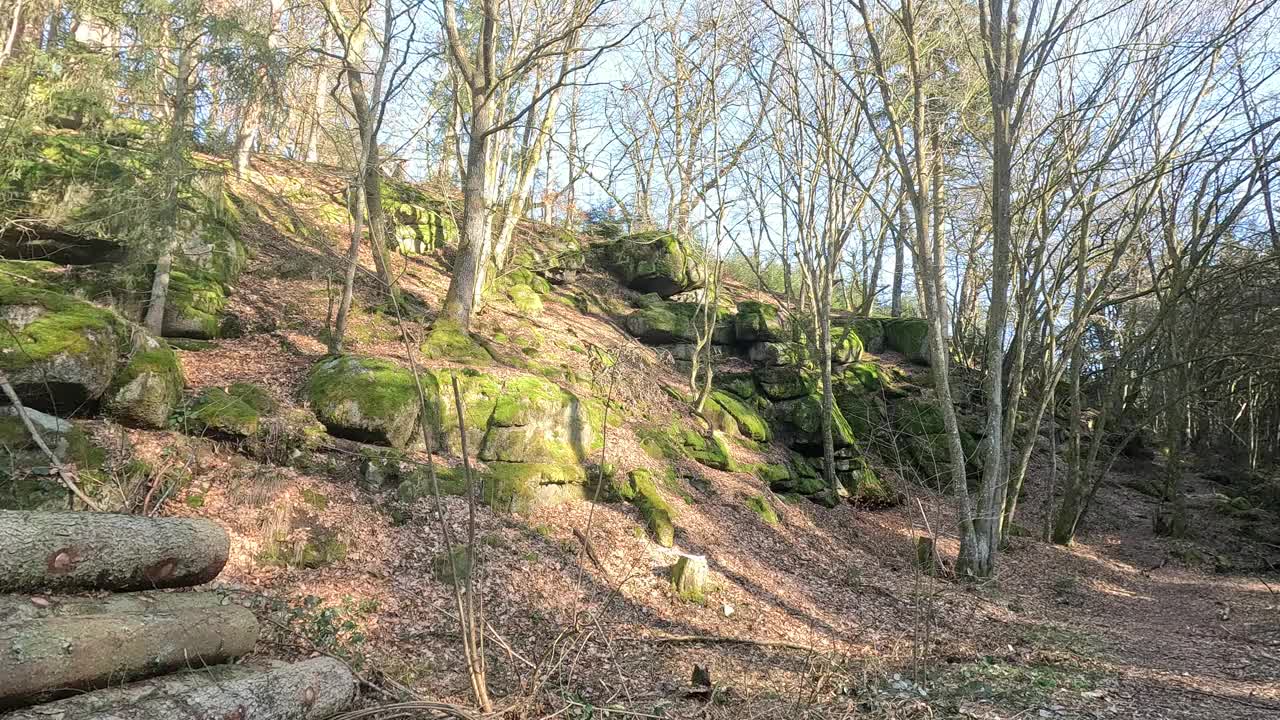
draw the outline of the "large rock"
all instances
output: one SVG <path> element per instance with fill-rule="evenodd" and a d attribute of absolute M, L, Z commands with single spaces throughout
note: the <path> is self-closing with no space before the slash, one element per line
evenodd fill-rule
<path fill-rule="evenodd" d="M 817 380 L 814 374 L 802 368 L 793 366 L 768 366 L 755 370 L 755 378 L 764 396 L 771 400 L 776 401 L 795 399 L 812 393 L 818 385 Z"/>
<path fill-rule="evenodd" d="M 381 198 L 384 212 L 391 226 L 388 241 L 404 255 L 418 255 L 432 252 L 444 246 L 456 244 L 458 237 L 458 227 L 443 201 L 428 196 L 416 187 L 393 180 L 385 180 L 381 184 Z"/>
<path fill-rule="evenodd" d="M 0 275 L 0 365 L 24 403 L 39 410 L 66 415 L 96 403 L 109 386 L 118 366 L 118 356 L 127 338 L 126 324 L 116 313 L 65 294 L 36 278 L 34 273 L 18 274 L 29 269 L 20 262 L 6 262 Z"/>
<path fill-rule="evenodd" d="M 183 419 L 184 428 L 187 432 L 198 435 L 208 434 L 236 438 L 246 438 L 257 434 L 263 417 L 276 411 L 276 403 L 265 390 L 256 385 L 248 383 L 238 383 L 225 388 L 209 388 L 200 393 L 186 410 Z"/>
<path fill-rule="evenodd" d="M 785 342 L 791 339 L 785 329 L 777 307 L 770 304 L 749 300 L 738 303 L 735 321 L 735 334 L 738 342 Z"/>
<path fill-rule="evenodd" d="M 674 543 L 673 511 L 658 491 L 650 472 L 644 469 L 635 469 L 629 472 L 627 482 L 619 487 L 621 497 L 636 506 L 645 521 L 646 528 L 655 541 L 663 547 L 672 547 Z"/>
<path fill-rule="evenodd" d="M 180 360 L 174 351 L 161 341 L 139 333 L 138 346 L 112 381 L 103 401 L 104 408 L 121 423 L 143 428 L 160 429 L 168 424 L 169 417 L 181 398 L 184 378 Z"/>
<path fill-rule="evenodd" d="M 196 270 L 172 270 L 165 308 L 162 333 L 165 337 L 209 340 L 219 337 L 222 315 L 227 303 L 226 288 L 212 273 Z"/>
<path fill-rule="evenodd" d="M 642 292 L 653 292 L 664 298 L 701 287 L 705 281 L 705 269 L 696 249 L 690 244 L 671 233 L 662 231 L 650 231 L 621 237 L 609 244 L 606 250 L 606 258 L 611 269 L 618 274 L 627 286 Z"/>
<path fill-rule="evenodd" d="M 513 254 L 512 262 L 515 266 L 525 269 L 536 274 L 552 284 L 561 285 L 571 283 L 576 280 L 578 272 L 585 268 L 586 256 L 575 234 L 567 230 L 545 226 Z"/>
<path fill-rule="evenodd" d="M 729 392 L 716 390 L 712 392 L 707 403 L 714 403 L 722 412 L 733 420 L 733 429 L 739 434 L 757 442 L 767 442 L 772 439 L 772 431 L 767 421 L 755 408 L 751 403 Z"/>
<path fill-rule="evenodd" d="M 686 344 L 696 343 L 702 320 L 701 315 L 702 307 L 699 303 L 664 301 L 652 294 L 641 299 L 641 307 L 626 318 L 625 323 L 627 330 L 643 343 L 653 345 Z M 733 328 L 732 317 L 722 309 L 718 309 L 716 322 L 711 338 L 713 344 L 726 345 L 733 342 Z"/>
<path fill-rule="evenodd" d="M 527 375 L 506 380 L 495 403 L 479 453 L 481 459 L 489 461 L 578 465 L 588 460 L 592 451 L 600 447 L 602 411 L 595 403 L 581 400 L 576 395 L 541 377 Z"/>
<path fill-rule="evenodd" d="M 401 448 L 409 446 L 413 440 L 421 408 L 413 376 L 410 371 L 387 360 L 365 356 L 339 355 L 324 358 L 313 368 L 306 386 L 307 398 L 318 419 L 332 435 L 358 441 Z"/>
<path fill-rule="evenodd" d="M 816 392 L 801 397 L 775 403 L 772 407 L 770 413 L 775 425 L 780 425 L 787 431 L 789 445 L 804 454 L 821 454 L 823 444 L 822 429 L 823 406 L 821 393 Z M 851 446 L 855 443 L 855 437 L 839 406 L 832 404 L 832 432 L 834 447 L 838 449 Z"/>
<path fill-rule="evenodd" d="M 928 342 L 929 326 L 926 320 L 918 318 L 896 318 L 882 322 L 885 348 L 904 354 L 910 362 L 924 365 L 928 365 L 930 361 Z"/>

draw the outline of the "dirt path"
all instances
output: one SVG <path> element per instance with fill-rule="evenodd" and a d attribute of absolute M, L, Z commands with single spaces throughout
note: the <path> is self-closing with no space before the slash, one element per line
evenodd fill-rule
<path fill-rule="evenodd" d="M 1056 609 L 1048 614 L 1058 622 L 1080 629 L 1101 643 L 1094 656 L 1115 687 L 1105 699 L 1119 717 L 1187 719 L 1280 718 L 1280 589 L 1276 582 L 1254 577 L 1213 573 L 1212 565 L 1188 567 L 1176 556 L 1191 545 L 1154 536 L 1149 529 L 1153 501 L 1125 489 L 1108 489 L 1099 500 L 1098 529 L 1088 534 L 1072 549 L 1044 548 L 1058 566 Z M 1202 543 L 1211 547 L 1215 539 L 1207 526 L 1196 533 Z"/>

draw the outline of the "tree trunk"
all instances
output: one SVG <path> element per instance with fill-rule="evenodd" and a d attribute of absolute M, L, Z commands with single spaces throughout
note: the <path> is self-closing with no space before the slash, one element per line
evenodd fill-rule
<path fill-rule="evenodd" d="M 6 649 L 0 657 L 0 676 L 6 679 L 0 687 L 0 708 L 19 706 L 67 695 L 70 690 L 102 687 L 127 679 L 141 678 L 184 668 L 222 663 L 252 651 L 258 639 L 258 622 L 251 611 L 235 605 L 215 608 L 153 613 L 128 613 L 92 616 L 50 618 L 0 627 L 0 646 Z M 164 713 L 149 717 L 170 717 Z"/>
<path fill-rule="evenodd" d="M 218 575 L 228 559 L 229 539 L 225 531 L 215 523 L 201 519 L 146 518 L 132 515 L 79 512 L 34 512 L 0 511 L 0 567 L 0 592 L 25 592 L 43 589 L 59 591 L 112 590 L 133 590 L 191 586 L 209 582 Z"/>
<path fill-rule="evenodd" d="M 77 695 L 53 702 L 19 710 L 5 715 L 5 720 L 41 720 L 82 719 L 98 713 L 156 699 L 178 696 L 203 687 L 242 680 L 257 673 L 253 668 L 243 665 L 224 664 L 203 668 L 198 668 L 128 684 Z"/>
<path fill-rule="evenodd" d="M 442 316 L 456 323 L 461 330 L 469 331 L 479 283 L 483 280 L 483 268 L 488 259 L 488 251 L 490 246 L 488 214 L 490 210 L 487 189 L 488 148 L 489 142 L 487 133 L 492 117 L 492 99 L 478 96 L 472 118 L 463 191 L 464 213 L 459 252 L 453 270 L 453 275 L 444 302 Z"/>
<path fill-rule="evenodd" d="M 171 277 L 172 253 L 168 250 L 164 250 L 157 260 L 148 301 L 148 308 L 142 324 L 149 332 L 158 337 L 162 335 L 164 318 L 167 304 L 167 295 Z"/>
<path fill-rule="evenodd" d="M 355 679 L 346 664 L 332 658 L 320 657 L 243 677 L 234 677 L 167 693 L 154 692 L 143 699 L 79 717 L 85 720 L 205 720 L 209 718 L 251 718 L 255 720 L 307 720 L 331 717 L 348 706 L 354 697 Z"/>

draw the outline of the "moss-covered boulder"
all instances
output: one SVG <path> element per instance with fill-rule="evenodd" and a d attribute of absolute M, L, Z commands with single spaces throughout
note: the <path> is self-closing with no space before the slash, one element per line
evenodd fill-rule
<path fill-rule="evenodd" d="M 502 386 L 501 393 L 496 399 L 479 454 L 482 460 L 521 463 L 549 463 L 576 467 L 589 459 L 590 453 L 600 446 L 603 415 L 602 408 L 596 402 L 582 399 L 544 378 L 528 375 L 507 379 Z"/>
<path fill-rule="evenodd" d="M 738 303 L 735 319 L 735 335 L 738 342 L 763 342 L 770 343 L 785 342 L 791 339 L 786 331 L 777 306 L 766 303 L 748 300 Z"/>
<path fill-rule="evenodd" d="M 677 596 L 686 601 L 702 604 L 709 589 L 707 581 L 708 573 L 708 565 L 705 556 L 682 554 L 671 568 L 670 573 L 673 590 Z"/>
<path fill-rule="evenodd" d="M 861 437 L 869 437 L 887 425 L 887 415 L 886 402 L 880 393 L 867 389 L 855 373 L 843 373 L 833 377 L 833 393 L 836 403 L 856 436 Z"/>
<path fill-rule="evenodd" d="M 623 497 L 637 507 L 644 520 L 649 533 L 658 544 L 664 547 L 672 547 L 674 543 L 674 529 L 672 509 L 659 493 L 650 472 L 643 469 L 634 469 L 628 473 L 628 481 L 623 487 Z"/>
<path fill-rule="evenodd" d="M 792 456 L 790 463 L 786 465 L 778 464 L 767 465 L 757 470 L 757 476 L 768 484 L 771 490 L 775 493 L 808 497 L 828 496 L 827 486 L 820 469 L 803 456 L 797 454 Z"/>
<path fill-rule="evenodd" d="M 755 342 L 748 349 L 748 358 L 752 363 L 765 366 L 799 366 L 805 364 L 808 359 L 808 352 L 802 344 L 785 342 Z"/>
<path fill-rule="evenodd" d="M 733 471 L 735 466 L 728 450 L 728 446 L 722 434 L 714 431 L 708 436 L 686 429 L 681 434 L 681 441 L 685 455 L 701 464 L 720 470 Z"/>
<path fill-rule="evenodd" d="M 536 508 L 556 505 L 561 503 L 582 500 L 585 496 L 586 472 L 580 465 L 565 463 L 521 462 L 491 462 L 489 466 L 489 472 L 484 481 L 484 499 L 492 507 L 510 512 L 528 512 Z"/>
<path fill-rule="evenodd" d="M 305 391 L 309 404 L 330 434 L 352 440 L 401 448 L 409 446 L 413 440 L 420 412 L 419 398 L 412 372 L 384 359 L 352 355 L 324 357 L 311 371 Z"/>
<path fill-rule="evenodd" d="M 383 180 L 380 186 L 382 207 L 391 229 L 388 240 L 392 247 L 407 255 L 418 255 L 432 252 L 443 246 L 456 244 L 458 237 L 458 227 L 448 209 L 447 203 L 426 193 L 420 188 L 412 184 L 389 178 Z"/>
<path fill-rule="evenodd" d="M 576 235 L 568 230 L 548 226 L 544 226 L 513 253 L 512 264 L 531 272 L 550 283 L 557 285 L 572 283 L 586 264 L 586 255 Z"/>
<path fill-rule="evenodd" d="M 0 275 L 0 365 L 24 403 L 38 410 L 67 414 L 97 402 L 109 386 L 118 366 L 118 357 L 129 336 L 126 324 L 116 313 L 65 294 L 48 283 L 35 271 L 45 269 L 43 264 L 33 267 L 20 262 L 5 262 Z"/>
<path fill-rule="evenodd" d="M 541 297 L 528 284 L 518 283 L 507 288 L 506 293 L 511 302 L 522 315 L 529 316 L 536 316 L 541 314 L 543 310 L 543 303 Z"/>
<path fill-rule="evenodd" d="M 713 386 L 731 393 L 745 401 L 753 401 L 758 398 L 759 394 L 753 374 L 749 372 L 716 372 L 713 377 Z"/>
<path fill-rule="evenodd" d="M 770 413 L 775 425 L 785 430 L 791 447 L 805 453 L 820 453 L 823 444 L 822 431 L 823 404 L 821 393 L 814 392 L 801 397 L 775 403 L 772 407 Z M 839 406 L 832 404 L 832 428 L 833 444 L 837 449 L 854 445 L 855 439 L 852 430 L 840 410 Z"/>
<path fill-rule="evenodd" d="M 900 400 L 893 405 L 895 427 L 906 434 L 915 435 L 932 435 L 944 433 L 945 427 L 942 410 L 936 400 L 923 396 L 917 396 Z"/>
<path fill-rule="evenodd" d="M 862 359 L 865 346 L 861 337 L 855 327 L 849 326 L 842 328 L 833 327 L 831 331 L 832 351 L 832 362 L 838 364 L 854 363 Z"/>
<path fill-rule="evenodd" d="M 50 465 L 48 457 L 39 449 L 14 407 L 0 407 L 0 510 L 70 510 L 74 501 L 72 494 Z M 104 468 L 108 453 L 74 422 L 26 408 L 26 414 L 60 464 L 74 465 L 80 489 L 105 510 L 116 511 L 123 509 L 125 500 L 120 483 L 113 482 Z"/>
<path fill-rule="evenodd" d="M 256 385 L 248 383 L 238 383 L 225 388 L 209 388 L 200 393 L 192 402 L 183 415 L 183 429 L 190 433 L 200 435 L 210 434 L 242 438 L 253 436 L 258 432 L 261 419 L 276 410 L 276 403 L 265 390 Z"/>
<path fill-rule="evenodd" d="M 763 395 L 772 401 L 778 401 L 794 399 L 813 393 L 818 385 L 815 375 L 804 368 L 789 366 L 771 366 L 756 369 L 755 377 Z"/>
<path fill-rule="evenodd" d="M 103 401 L 104 409 L 123 424 L 144 428 L 159 429 L 166 426 L 170 416 L 181 399 L 184 382 L 182 367 L 177 354 L 163 342 L 141 335 L 138 346 L 113 379 Z"/>
<path fill-rule="evenodd" d="M 705 281 L 705 269 L 698 252 L 691 244 L 672 233 L 661 231 L 650 231 L 621 237 L 609 244 L 605 253 L 608 264 L 627 286 L 642 292 L 653 292 L 664 298 L 701 287 Z"/>
<path fill-rule="evenodd" d="M 750 404 L 732 393 L 716 390 L 711 393 L 707 401 L 715 403 L 718 408 L 734 420 L 733 430 L 745 437 L 757 442 L 767 442 L 772 439 L 772 431 L 767 420 Z"/>
<path fill-rule="evenodd" d="M 475 454 L 482 445 L 496 404 L 503 391 L 502 385 L 497 378 L 470 368 L 459 370 L 423 370 L 421 376 L 427 405 L 424 409 L 424 417 L 432 430 L 437 449 L 456 454 L 462 452 L 459 420 L 452 386 L 453 380 L 457 380 L 463 408 L 463 426 L 466 430 L 467 444 L 470 453 Z"/>
<path fill-rule="evenodd" d="M 628 332 L 644 343 L 652 345 L 687 344 L 697 342 L 702 322 L 702 306 L 695 302 L 662 301 L 655 295 L 649 295 L 637 302 L 639 309 L 626 317 L 625 324 Z M 716 324 L 711 331 L 712 344 L 725 345 L 732 343 L 732 316 L 721 307 L 717 312 Z"/>
<path fill-rule="evenodd" d="M 904 354 L 910 362 L 925 365 L 930 363 L 928 340 L 929 329 L 927 320 L 917 318 L 897 318 L 882 321 L 885 348 Z"/>
<path fill-rule="evenodd" d="M 889 482 L 880 476 L 870 464 L 865 456 L 853 447 L 843 456 L 836 459 L 837 476 L 847 493 L 849 501 L 862 507 L 873 508 L 895 505 L 901 501 L 901 496 Z"/>
<path fill-rule="evenodd" d="M 435 323 L 420 349 L 426 358 L 436 360 L 445 360 L 472 365 L 488 365 L 493 363 L 492 355 L 466 331 L 453 321 L 442 318 Z"/>
<path fill-rule="evenodd" d="M 222 318 L 227 302 L 226 287 L 213 273 L 196 270 L 172 270 L 164 316 L 162 334 L 166 337 L 208 340 L 219 337 Z"/>
<path fill-rule="evenodd" d="M 649 303 L 626 318 L 625 325 L 629 333 L 646 344 L 690 343 L 696 341 L 697 336 L 696 323 L 699 307 L 697 303 L 674 302 L 659 302 Z"/>
<path fill-rule="evenodd" d="M 756 495 L 747 498 L 746 503 L 747 507 L 765 523 L 772 526 L 778 525 L 780 521 L 776 512 L 772 506 L 764 497 Z"/>

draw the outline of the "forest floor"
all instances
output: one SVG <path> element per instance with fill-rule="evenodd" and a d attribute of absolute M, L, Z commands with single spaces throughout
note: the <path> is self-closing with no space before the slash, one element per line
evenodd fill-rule
<path fill-rule="evenodd" d="M 752 476 L 688 467 L 693 481 L 664 486 L 677 508 L 675 550 L 648 542 L 632 506 L 589 502 L 510 515 L 478 510 L 476 578 L 488 621 L 489 683 L 499 706 L 517 717 L 614 718 L 1185 718 L 1194 720 L 1280 717 L 1280 577 L 1215 571 L 1215 558 L 1248 554 L 1203 523 L 1193 523 L 1194 542 L 1155 538 L 1150 527 L 1155 501 L 1128 486 L 1159 469 L 1137 463 L 1108 478 L 1082 534 L 1070 548 L 1016 536 L 1000 558 L 998 578 L 983 585 L 923 575 L 914 569 L 914 537 L 934 534 L 944 557 L 956 555 L 955 525 L 948 498 L 911 486 L 906 504 L 876 512 L 773 500 L 782 522 L 768 526 L 742 500 L 769 491 Z M 428 698 L 470 705 L 452 587 L 434 571 L 444 551 L 434 500 L 397 505 L 393 491 L 360 485 L 357 457 L 334 453 L 327 468 L 296 469 L 254 459 L 230 445 L 168 432 L 128 431 L 103 425 L 101 433 L 126 433 L 137 453 L 157 467 L 182 464 L 192 479 L 164 508 L 168 514 L 214 517 L 232 533 L 232 558 L 218 583 L 241 594 L 277 632 L 260 649 L 265 656 L 297 657 L 319 652 L 341 656 L 370 681 L 407 687 Z M 192 390 L 247 380 L 264 384 L 285 406 L 296 405 L 307 368 L 326 351 L 321 336 L 333 290 L 323 279 L 339 257 L 336 244 L 302 245 L 262 224 L 251 242 L 256 256 L 232 299 L 247 334 L 181 355 Z M 496 300 L 481 319 L 481 332 L 529 333 L 543 339 L 538 359 L 575 371 L 585 384 L 592 371 L 580 343 L 645 357 L 620 375 L 613 395 L 628 409 L 628 420 L 609 441 L 607 461 L 628 467 L 655 463 L 640 451 L 629 423 L 674 412 L 654 379 L 680 383 L 679 373 L 627 338 L 601 308 L 624 302 L 612 284 L 587 273 L 573 289 L 578 303 L 548 300 L 542 317 L 528 318 Z M 344 555 L 314 568 L 263 562 L 263 549 L 284 528 L 285 533 L 341 533 Z M 350 334 L 353 350 L 405 359 L 394 325 L 363 283 Z M 673 595 L 666 572 L 679 552 L 707 555 L 713 589 L 700 604 Z M 398 259 L 404 287 L 426 307 L 437 305 L 447 282 L 442 257 Z M 1036 529 L 1047 472 L 1041 462 L 1029 480 L 1021 523 Z M 462 498 L 439 501 L 457 538 L 468 513 Z M 690 683 L 695 665 L 709 669 L 712 689 Z M 421 338 L 426 319 L 410 318 L 409 335 Z M 1195 492 L 1211 492 L 1211 482 L 1197 478 Z M 580 536 L 587 538 L 600 563 L 589 558 Z M 267 193 L 271 177 L 256 180 Z M 382 700 L 366 688 L 366 702 Z"/>

